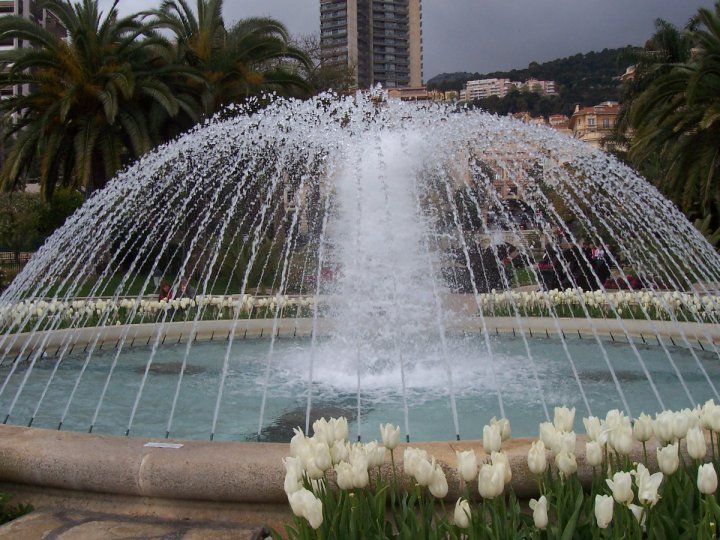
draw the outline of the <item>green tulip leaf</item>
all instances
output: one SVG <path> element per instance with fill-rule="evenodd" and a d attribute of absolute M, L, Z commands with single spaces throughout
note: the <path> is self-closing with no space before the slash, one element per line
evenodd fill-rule
<path fill-rule="evenodd" d="M 578 494 L 575 504 L 573 513 L 567 523 L 560 540 L 571 540 L 573 537 L 582 505 L 584 498 L 583 493 L 581 489 Z"/>

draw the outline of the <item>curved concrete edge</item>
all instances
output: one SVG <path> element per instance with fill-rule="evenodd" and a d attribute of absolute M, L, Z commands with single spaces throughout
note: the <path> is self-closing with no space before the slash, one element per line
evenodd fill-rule
<path fill-rule="evenodd" d="M 162 324 L 144 324 L 120 326 L 91 327 L 8 335 L 3 346 L 4 354 L 28 356 L 39 348 L 51 355 L 63 350 L 70 351 L 92 345 L 100 348 L 115 347 L 122 341 L 125 347 L 148 344 L 156 341 L 161 344 L 185 342 L 189 339 L 196 341 L 226 340 L 232 334 L 237 342 L 248 338 L 269 337 L 273 331 L 280 337 L 302 337 L 311 335 L 314 323 L 312 318 L 278 319 L 277 324 L 271 319 L 245 319 L 235 322 L 231 320 L 174 322 Z M 670 321 L 562 318 L 555 319 L 542 317 L 485 317 L 484 322 L 489 333 L 513 333 L 517 331 L 539 337 L 558 337 L 562 334 L 591 337 L 595 334 L 624 340 L 629 336 L 652 344 L 660 337 L 678 340 L 681 346 L 686 338 L 690 345 L 704 343 L 712 346 L 720 343 L 720 325 L 708 323 L 677 323 Z M 482 332 L 481 318 L 464 316 L 448 324 L 448 330 L 452 332 Z M 318 319 L 316 328 L 320 334 L 325 335 L 332 329 L 333 321 L 328 319 Z"/>
<path fill-rule="evenodd" d="M 183 445 L 180 449 L 146 447 L 144 443 L 158 441 L 154 439 L 83 434 L 3 425 L 0 429 L 0 482 L 4 483 L 89 493 L 167 499 L 264 504 L 285 503 L 283 458 L 289 454 L 289 445 L 280 443 L 175 441 Z M 456 451 L 474 449 L 480 461 L 486 458 L 480 441 L 460 441 L 411 444 L 428 451 L 444 469 L 450 488 L 448 499 L 458 498 L 460 485 L 456 472 Z M 537 495 L 537 480 L 527 469 L 527 452 L 533 439 L 512 439 L 503 443 L 503 451 L 507 453 L 513 470 L 512 487 L 519 498 Z M 578 456 L 578 473 L 583 481 L 589 481 L 592 471 L 584 462 L 584 437 L 578 437 L 576 452 Z M 404 444 L 395 450 L 395 463 L 401 475 Z M 383 469 L 386 476 L 392 473 L 389 452 Z M 642 446 L 636 445 L 633 458 L 639 461 L 642 456 Z M 647 451 L 654 465 L 655 445 L 650 445 Z"/>
<path fill-rule="evenodd" d="M 284 474 L 282 459 L 288 452 L 288 445 L 265 443 L 251 443 L 178 441 L 84 434 L 4 425 L 0 427 L 0 482 L 100 493 L 176 499 L 247 502 L 276 502 L 284 497 L 283 486 Z M 180 442 L 183 446 L 177 449 L 144 447 L 146 442 Z"/>

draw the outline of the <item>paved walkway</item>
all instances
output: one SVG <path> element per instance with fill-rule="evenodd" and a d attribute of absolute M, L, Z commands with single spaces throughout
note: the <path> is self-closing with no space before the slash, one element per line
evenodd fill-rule
<path fill-rule="evenodd" d="M 165 520 L 148 518 L 139 518 L 117 515 L 81 512 L 57 511 L 35 511 L 0 527 L 0 540 L 131 540 L 203 540 L 207 539 L 228 540 L 257 540 L 265 537 L 262 527 L 250 527 L 227 523 Z"/>

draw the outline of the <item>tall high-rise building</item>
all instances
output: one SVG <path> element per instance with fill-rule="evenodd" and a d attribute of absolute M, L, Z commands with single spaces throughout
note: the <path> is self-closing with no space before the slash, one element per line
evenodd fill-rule
<path fill-rule="evenodd" d="M 358 88 L 368 88 L 379 83 L 388 88 L 396 87 L 421 86 L 423 77 L 422 36 L 422 19 L 421 0 L 320 0 L 321 28 L 321 47 L 327 63 L 346 66 L 353 70 L 354 80 Z"/>
<path fill-rule="evenodd" d="M 41 26 L 57 36 L 64 38 L 68 33 L 60 21 L 49 11 L 41 7 L 41 3 L 37 0 L 0 0 L 0 17 L 8 15 L 19 15 Z M 20 94 L 26 94 L 30 89 L 29 85 L 0 88 L 0 97 L 7 97 Z M 0 51 L 12 50 L 29 46 L 27 42 L 16 38 L 9 40 L 0 42 Z"/>

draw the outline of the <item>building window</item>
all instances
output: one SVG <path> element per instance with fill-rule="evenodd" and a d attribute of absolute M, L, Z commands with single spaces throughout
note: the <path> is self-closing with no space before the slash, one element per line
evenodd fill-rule
<path fill-rule="evenodd" d="M 588 126 L 592 127 L 595 126 L 595 118 L 593 117 L 589 117 L 587 121 L 588 125 Z"/>
<path fill-rule="evenodd" d="M 603 118 L 603 127 L 607 129 L 608 128 L 610 127 L 610 120 L 609 118 L 605 118 L 604 120 Z"/>

